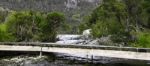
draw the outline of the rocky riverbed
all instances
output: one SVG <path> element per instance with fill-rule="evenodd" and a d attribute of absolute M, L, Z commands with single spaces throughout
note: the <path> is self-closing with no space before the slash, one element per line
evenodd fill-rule
<path fill-rule="evenodd" d="M 33 57 L 29 56 L 16 56 L 16 57 L 1 59 L 0 62 L 0 66 L 82 66 L 78 64 L 73 65 L 67 64 L 69 63 L 62 61 L 64 60 L 58 60 L 52 61 L 52 59 L 51 59 L 46 56 L 41 56 L 43 57 L 37 56 L 31 56 Z"/>
<path fill-rule="evenodd" d="M 118 59 L 109 58 L 101 57 L 103 59 L 98 59 L 96 60 L 100 62 L 95 63 L 95 61 L 93 62 L 90 61 L 90 59 L 83 59 L 85 60 L 81 59 L 79 61 L 79 57 L 77 60 L 77 57 L 61 56 L 62 55 L 58 55 L 60 56 L 53 54 L 49 55 L 39 56 L 35 56 L 29 55 L 31 56 L 26 55 L 22 55 L 9 57 L 1 58 L 0 61 L 0 66 L 150 66 L 147 64 L 144 63 L 146 62 L 140 62 L 128 60 L 130 61 L 127 61 L 131 63 L 126 63 L 122 61 L 118 62 L 120 60 Z"/>

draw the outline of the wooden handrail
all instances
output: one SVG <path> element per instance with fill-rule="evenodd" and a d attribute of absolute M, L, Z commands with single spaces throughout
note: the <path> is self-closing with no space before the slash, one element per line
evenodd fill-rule
<path fill-rule="evenodd" d="M 140 52 L 150 52 L 150 48 L 143 48 L 129 47 L 124 47 L 110 46 L 92 46 L 84 45 L 70 44 L 64 44 L 52 43 L 48 43 L 34 42 L 0 42 L 0 45 L 11 45 L 15 46 L 13 45 L 20 46 L 34 46 L 49 47 L 53 47 L 68 48 L 74 48 L 89 49 L 97 49 L 110 50 L 125 51 Z"/>

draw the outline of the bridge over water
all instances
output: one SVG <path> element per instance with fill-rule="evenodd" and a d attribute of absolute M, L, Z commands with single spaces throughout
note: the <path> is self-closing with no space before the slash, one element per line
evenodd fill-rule
<path fill-rule="evenodd" d="M 0 42 L 0 51 L 18 51 L 25 52 L 23 51 L 31 52 L 29 51 L 34 52 L 32 51 L 36 52 L 40 52 L 40 53 L 44 52 L 48 52 L 61 53 L 68 54 L 72 56 L 87 58 L 105 57 L 119 58 L 126 59 L 140 60 L 144 60 L 149 61 L 150 59 L 150 49 L 148 48 L 141 48 L 127 47 L 123 47 L 107 46 L 93 46 L 79 45 L 67 44 L 63 45 L 63 44 L 50 43 L 46 43 L 30 42 Z"/>

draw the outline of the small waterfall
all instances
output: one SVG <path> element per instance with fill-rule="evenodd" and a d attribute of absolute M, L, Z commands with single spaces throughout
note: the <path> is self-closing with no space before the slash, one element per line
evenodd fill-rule
<path fill-rule="evenodd" d="M 57 36 L 58 40 L 56 43 L 63 44 L 76 44 L 80 43 L 84 41 L 85 40 L 81 39 L 82 35 L 73 35 L 65 34 L 63 35 L 59 35 Z"/>
<path fill-rule="evenodd" d="M 91 37 L 91 29 L 87 29 L 86 31 L 85 29 L 81 35 L 67 34 L 63 34 L 57 35 L 57 37 L 58 41 L 55 43 L 64 44 L 78 44 L 91 45 L 98 45 L 97 39 L 95 40 L 91 39 L 92 35 Z"/>

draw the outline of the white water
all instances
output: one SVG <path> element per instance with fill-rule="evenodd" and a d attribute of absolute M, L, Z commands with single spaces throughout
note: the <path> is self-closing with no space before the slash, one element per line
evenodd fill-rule
<path fill-rule="evenodd" d="M 57 37 L 59 40 L 55 43 L 64 44 L 78 44 L 83 42 L 85 41 L 81 39 L 82 35 L 73 35 L 65 34 L 61 34 L 63 35 L 58 35 Z"/>
<path fill-rule="evenodd" d="M 60 41 L 69 40 L 73 40 L 78 39 L 83 35 L 75 35 L 65 34 L 61 34 L 56 37 L 59 38 Z"/>
<path fill-rule="evenodd" d="M 58 41 L 55 43 L 64 44 L 83 44 L 85 42 L 90 41 L 87 39 L 91 38 L 89 37 L 91 33 L 91 31 L 90 33 L 91 29 L 86 29 L 88 30 L 84 30 L 82 34 L 82 35 L 68 34 L 61 34 L 57 35 L 57 37 Z"/>

